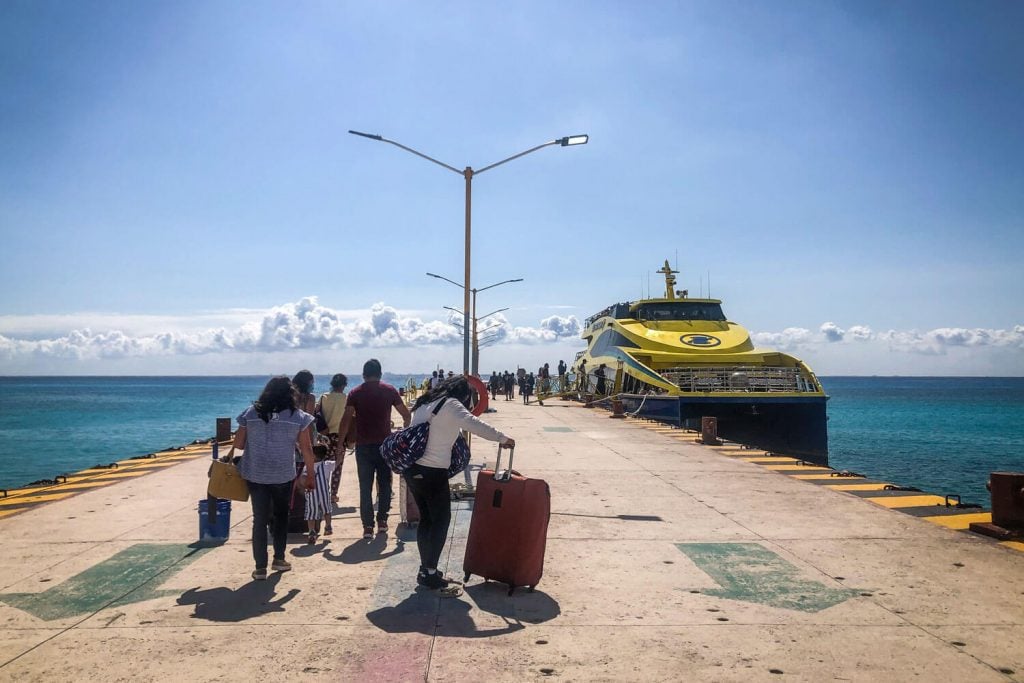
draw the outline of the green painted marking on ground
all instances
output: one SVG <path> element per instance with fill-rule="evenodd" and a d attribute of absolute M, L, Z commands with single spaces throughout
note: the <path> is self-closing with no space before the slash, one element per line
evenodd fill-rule
<path fill-rule="evenodd" d="M 47 621 L 91 614 L 105 607 L 129 604 L 169 595 L 177 595 L 180 591 L 157 590 L 166 579 L 196 559 L 208 549 L 178 544 L 137 544 L 41 593 L 18 593 L 0 594 L 0 601 Z"/>
<path fill-rule="evenodd" d="M 572 428 L 563 426 L 544 426 L 542 429 L 547 432 L 572 432 L 573 430 Z"/>
<path fill-rule="evenodd" d="M 685 554 L 703 571 L 711 576 L 722 588 L 702 591 L 704 594 L 805 612 L 818 612 L 843 602 L 857 594 L 857 590 L 833 588 L 801 577 L 796 567 L 775 553 L 756 543 L 679 543 L 676 547 Z"/>

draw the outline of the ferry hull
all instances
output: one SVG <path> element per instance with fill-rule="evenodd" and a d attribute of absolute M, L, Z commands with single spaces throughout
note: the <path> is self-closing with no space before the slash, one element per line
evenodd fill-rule
<path fill-rule="evenodd" d="M 718 433 L 720 437 L 759 449 L 795 457 L 824 466 L 828 466 L 828 447 L 826 405 L 827 398 L 823 396 L 793 397 L 723 397 L 701 396 L 667 396 L 627 394 L 620 396 L 628 412 L 644 417 L 699 430 L 701 417 L 716 417 L 718 421 Z"/>

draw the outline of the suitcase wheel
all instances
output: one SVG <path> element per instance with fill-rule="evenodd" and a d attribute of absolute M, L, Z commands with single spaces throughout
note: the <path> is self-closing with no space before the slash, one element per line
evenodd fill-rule
<path fill-rule="evenodd" d="M 535 589 L 535 585 L 532 585 L 528 587 L 528 591 L 532 593 Z"/>
<path fill-rule="evenodd" d="M 469 573 L 465 573 L 464 579 L 464 583 L 468 582 L 471 576 L 471 574 Z"/>

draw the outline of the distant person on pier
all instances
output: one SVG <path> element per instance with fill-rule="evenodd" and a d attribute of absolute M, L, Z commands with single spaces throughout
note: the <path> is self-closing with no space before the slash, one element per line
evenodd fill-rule
<path fill-rule="evenodd" d="M 296 473 L 294 454 L 297 444 L 308 472 L 315 468 L 311 433 L 314 416 L 296 407 L 296 393 L 291 381 L 286 376 L 277 376 L 269 381 L 254 404 L 237 417 L 238 428 L 232 448 L 246 451 L 240 462 L 240 474 L 248 485 L 253 513 L 252 550 L 256 568 L 251 575 L 254 580 L 265 580 L 267 576 L 267 526 L 272 523 L 273 559 L 271 570 L 285 572 L 292 568 L 285 558 L 289 506 Z M 310 477 L 306 483 L 307 488 L 315 488 L 315 480 Z"/>
<path fill-rule="evenodd" d="M 564 360 L 560 360 L 557 367 L 557 371 L 559 380 L 559 391 L 566 391 L 568 388 L 566 382 L 566 375 L 567 367 Z"/>
<path fill-rule="evenodd" d="M 546 393 L 550 393 L 550 373 L 549 364 L 545 363 L 539 372 L 540 386 L 540 392 Z"/>
<path fill-rule="evenodd" d="M 596 391 L 598 395 L 606 395 L 606 370 L 605 372 L 606 365 L 602 362 L 594 373 L 596 380 Z"/>
<path fill-rule="evenodd" d="M 496 371 L 492 371 L 488 384 L 491 395 L 491 399 L 493 402 L 496 398 L 499 388 L 503 384 L 501 375 Z"/>
<path fill-rule="evenodd" d="M 420 397 L 413 406 L 412 425 L 430 421 L 430 428 L 424 455 L 402 475 L 420 511 L 421 518 L 417 528 L 417 545 L 421 562 L 416 580 L 419 585 L 434 589 L 447 587 L 450 583 L 437 568 L 446 542 L 451 516 L 451 501 L 448 470 L 451 466 L 452 449 L 461 429 L 510 447 L 515 445 L 514 440 L 471 414 L 468 409 L 472 394 L 470 387 L 465 377 L 459 376 L 448 380 L 441 386 Z M 441 404 L 436 416 L 430 414 Z"/>
<path fill-rule="evenodd" d="M 408 426 L 411 416 L 398 391 L 392 386 L 381 381 L 382 371 L 380 362 L 376 359 L 369 359 L 364 365 L 362 374 L 364 383 L 350 392 L 339 433 L 347 436 L 350 425 L 355 424 L 356 457 L 360 492 L 360 515 L 363 526 L 363 539 L 372 539 L 374 531 L 373 486 L 375 477 L 377 482 L 378 506 L 376 517 L 377 533 L 386 533 L 388 528 L 387 520 L 390 509 L 392 494 L 392 472 L 380 454 L 380 444 L 391 432 L 392 407 L 403 417 L 403 426 Z"/>
<path fill-rule="evenodd" d="M 535 378 L 533 373 L 525 374 L 521 387 L 521 395 L 522 395 L 524 404 L 529 404 L 529 399 L 533 392 L 535 384 Z"/>
<path fill-rule="evenodd" d="M 504 392 L 506 401 L 513 400 L 514 382 L 514 377 L 509 371 L 505 371 L 503 378 L 504 380 Z"/>
<path fill-rule="evenodd" d="M 320 411 L 327 424 L 326 435 L 328 439 L 329 456 L 335 463 L 331 477 L 331 498 L 334 503 L 338 503 L 338 493 L 345 455 L 344 441 L 339 433 L 340 426 L 347 403 L 347 396 L 345 392 L 347 385 L 347 376 L 340 372 L 332 376 L 330 383 L 331 391 L 322 395 L 320 399 Z M 331 528 L 328 522 L 327 529 Z"/>
<path fill-rule="evenodd" d="M 437 369 L 431 373 L 432 375 L 430 380 L 430 384 L 429 388 L 432 389 L 436 388 L 440 385 L 440 381 Z"/>

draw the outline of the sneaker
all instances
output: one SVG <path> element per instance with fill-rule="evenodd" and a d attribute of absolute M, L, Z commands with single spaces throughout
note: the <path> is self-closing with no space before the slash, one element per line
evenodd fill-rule
<path fill-rule="evenodd" d="M 418 585 L 431 589 L 440 589 L 447 588 L 451 582 L 444 578 L 442 573 L 436 572 L 432 574 L 424 572 L 422 572 L 417 575 L 417 581 Z"/>
<path fill-rule="evenodd" d="M 333 529 L 331 525 L 326 525 L 324 531 L 324 536 L 329 536 L 333 534 Z"/>
<path fill-rule="evenodd" d="M 270 568 L 275 571 L 284 572 L 290 571 L 292 569 L 292 565 L 284 559 L 274 559 Z"/>
<path fill-rule="evenodd" d="M 316 543 L 317 537 L 318 535 L 316 531 L 311 531 L 308 533 L 307 544 L 312 545 Z"/>
<path fill-rule="evenodd" d="M 371 540 L 373 537 L 373 527 L 364 527 L 363 532 L 363 540 Z"/>
<path fill-rule="evenodd" d="M 386 521 L 379 521 L 377 525 L 377 533 L 387 533 L 388 529 L 388 525 Z"/>
<path fill-rule="evenodd" d="M 267 572 L 266 568 L 256 568 L 252 573 L 252 579 L 258 581 L 262 581 L 267 579 Z"/>

